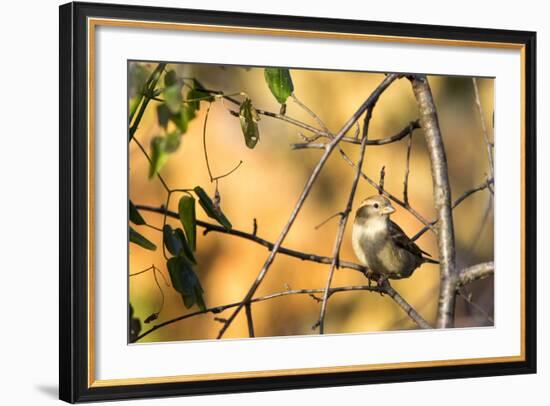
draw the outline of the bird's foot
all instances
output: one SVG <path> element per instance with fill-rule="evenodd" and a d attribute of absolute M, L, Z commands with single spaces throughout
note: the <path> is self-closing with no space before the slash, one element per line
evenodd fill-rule
<path fill-rule="evenodd" d="M 383 296 L 386 289 L 389 286 L 388 277 L 384 275 L 379 275 L 377 281 L 377 286 L 381 289 L 379 292 L 381 296 Z"/>

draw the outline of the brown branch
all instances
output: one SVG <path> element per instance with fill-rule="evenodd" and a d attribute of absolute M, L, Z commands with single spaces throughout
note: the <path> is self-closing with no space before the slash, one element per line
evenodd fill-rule
<path fill-rule="evenodd" d="M 431 90 L 426 76 L 419 75 L 411 77 L 413 91 L 419 108 L 421 125 L 423 129 L 430 157 L 432 173 L 433 188 L 435 208 L 439 215 L 437 230 L 441 279 L 438 310 L 437 328 L 448 328 L 453 326 L 456 294 L 455 244 L 454 231 L 451 203 L 451 191 L 448 176 L 447 161 L 436 109 Z"/>
<path fill-rule="evenodd" d="M 323 132 L 330 133 L 329 129 L 316 113 L 303 103 L 296 97 L 294 93 L 290 96 L 296 104 L 300 107 L 316 121 L 321 128 Z"/>
<path fill-rule="evenodd" d="M 384 284 L 375 286 L 367 285 L 356 285 L 331 288 L 329 294 L 331 296 L 336 293 L 355 291 L 363 291 L 384 293 L 393 299 L 420 328 L 427 329 L 432 328 L 414 309 L 393 288 L 387 281 Z M 155 325 L 148 330 L 139 335 L 134 342 L 136 342 L 155 331 L 161 328 L 171 324 L 197 316 L 209 313 L 218 314 L 227 309 L 239 306 L 242 302 L 236 302 L 225 305 L 212 307 L 203 310 L 197 311 L 183 315 L 174 318 Z M 317 300 L 317 294 L 326 292 L 324 288 L 318 288 L 316 289 L 305 289 L 287 290 L 256 298 L 251 299 L 250 303 L 255 303 L 265 301 L 290 295 L 296 295 L 305 294 Z M 221 322 L 225 322 L 228 320 L 223 318 L 217 318 Z"/>
<path fill-rule="evenodd" d="M 368 109 L 364 119 L 363 128 L 362 140 L 359 158 L 355 175 L 352 184 L 345 210 L 341 213 L 337 235 L 334 245 L 332 255 L 333 259 L 329 271 L 319 317 L 319 328 L 320 334 L 324 334 L 324 321 L 330 288 L 335 270 L 339 265 L 340 250 L 343 240 L 344 233 L 352 207 L 362 169 L 366 148 L 366 142 L 368 138 L 368 130 L 376 100 L 373 103 Z"/>
<path fill-rule="evenodd" d="M 457 289 L 460 287 L 470 283 L 474 281 L 486 278 L 489 276 L 494 274 L 494 261 L 482 263 L 466 268 L 462 269 L 458 274 L 457 281 Z"/>
<path fill-rule="evenodd" d="M 458 288 L 457 293 L 470 307 L 474 309 L 486 319 L 489 323 L 494 324 L 494 320 L 485 309 L 484 309 L 478 304 L 474 302 L 471 298 L 471 293 L 467 294 L 460 289 L 459 290 Z"/>
<path fill-rule="evenodd" d="M 474 90 L 475 98 L 475 102 L 479 113 L 484 140 L 486 145 L 489 165 L 491 175 L 494 179 L 494 162 L 493 155 L 492 144 L 489 139 L 488 134 L 487 128 L 483 111 L 480 98 L 479 91 L 477 83 L 477 80 L 474 76 L 472 79 Z"/>
<path fill-rule="evenodd" d="M 247 324 L 249 333 L 249 337 L 251 338 L 255 337 L 253 319 L 251 305 L 251 303 L 246 303 L 245 306 L 245 311 L 247 320 Z"/>
<path fill-rule="evenodd" d="M 275 244 L 259 237 L 255 234 L 251 234 L 234 228 L 230 229 L 226 229 L 221 226 L 199 220 L 197 220 L 197 225 L 204 228 L 204 233 L 215 232 L 231 235 L 255 242 L 265 247 L 270 250 L 272 250 Z M 325 264 L 329 264 L 333 261 L 331 257 L 324 256 L 298 251 L 280 246 L 279 253 L 294 257 L 300 259 Z M 179 219 L 179 215 L 177 213 L 167 210 L 163 207 L 155 207 L 144 205 L 140 205 L 136 204 L 135 207 L 139 210 L 143 210 L 160 214 L 166 215 L 175 219 Z M 356 263 L 345 261 L 340 261 L 340 267 L 355 270 L 367 276 L 368 269 L 365 267 Z"/>
<path fill-rule="evenodd" d="M 463 193 L 460 197 L 456 199 L 452 206 L 453 210 L 463 202 L 467 198 L 477 192 L 491 187 L 489 186 L 494 183 L 493 179 L 488 179 L 483 183 Z M 415 241 L 427 231 L 431 228 L 426 226 L 411 238 L 411 240 Z M 433 227 L 440 219 L 436 219 L 429 223 Z"/>
<path fill-rule="evenodd" d="M 425 329 L 429 329 L 433 328 L 411 305 L 407 303 L 403 297 L 399 295 L 399 293 L 386 281 L 384 285 L 384 292 L 390 296 L 405 312 L 420 328 Z"/>
<path fill-rule="evenodd" d="M 378 146 L 385 145 L 399 141 L 408 136 L 412 136 L 412 130 L 420 128 L 419 121 L 415 120 L 410 122 L 407 126 L 397 133 L 391 136 L 383 138 L 375 139 L 371 139 L 367 140 L 367 146 Z M 314 143 L 309 142 L 305 143 L 296 143 L 291 145 L 291 148 L 296 150 L 301 149 L 323 149 L 326 144 L 320 143 Z M 343 137 L 341 142 L 346 142 L 354 144 L 361 144 L 361 140 L 357 138 L 353 137 Z M 321 136 L 332 138 L 330 133 L 326 133 Z M 315 137 L 312 141 L 318 140 Z"/>
<path fill-rule="evenodd" d="M 381 186 L 362 171 L 360 176 L 364 179 L 374 188 L 380 193 L 388 198 L 409 212 L 415 217 L 429 229 L 431 229 L 435 232 L 433 225 L 411 206 L 398 198 L 394 195 L 379 187 Z M 340 152 L 344 160 L 351 166 L 355 168 L 357 166 L 341 148 Z"/>
<path fill-rule="evenodd" d="M 183 315 L 177 317 L 155 325 L 138 336 L 135 341 L 139 340 L 157 330 L 161 328 L 174 323 L 180 321 L 200 315 L 210 313 L 217 314 L 227 309 L 236 307 L 241 305 L 243 302 L 235 302 L 226 305 L 211 307 L 204 310 L 197 311 Z M 273 299 L 289 295 L 305 294 L 310 295 L 324 292 L 324 288 L 320 288 L 316 289 L 305 289 L 289 290 L 251 299 L 250 304 Z M 331 294 L 340 292 L 359 291 L 368 291 L 385 293 L 384 289 L 378 286 L 362 285 L 350 286 L 331 288 Z M 219 319 L 223 322 L 227 322 L 227 319 Z"/>
<path fill-rule="evenodd" d="M 408 141 L 406 159 L 406 166 L 404 178 L 403 195 L 403 199 L 406 204 L 409 204 L 408 193 L 408 183 L 410 172 L 410 161 L 412 145 L 412 136 L 409 136 Z"/>
<path fill-rule="evenodd" d="M 385 178 L 385 166 L 382 166 L 380 171 L 379 182 L 378 181 L 379 194 L 383 194 L 384 190 Z"/>
<path fill-rule="evenodd" d="M 310 175 L 300 196 L 288 220 L 275 243 L 272 250 L 261 269 L 258 275 L 252 284 L 242 302 L 231 315 L 221 329 L 217 338 L 221 338 L 230 325 L 242 308 L 245 303 L 249 302 L 260 285 L 271 265 L 281 245 L 293 224 L 309 193 L 322 168 L 339 142 L 360 117 L 378 98 L 381 93 L 400 76 L 396 74 L 389 74 L 382 82 L 364 102 L 341 129 L 332 141 L 328 145 L 313 171 Z"/>

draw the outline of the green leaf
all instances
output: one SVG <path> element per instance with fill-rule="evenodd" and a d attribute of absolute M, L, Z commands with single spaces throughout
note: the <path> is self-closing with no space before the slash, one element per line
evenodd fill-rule
<path fill-rule="evenodd" d="M 139 96 L 132 97 L 130 98 L 129 107 L 129 120 L 128 124 L 131 124 L 130 120 L 135 114 L 137 110 L 143 99 L 143 95 L 137 95 Z"/>
<path fill-rule="evenodd" d="M 151 250 L 156 250 L 156 245 L 151 242 L 146 238 L 140 234 L 131 227 L 129 227 L 129 238 L 130 242 L 134 243 L 146 249 Z"/>
<path fill-rule="evenodd" d="M 129 220 L 133 223 L 137 225 L 145 225 L 146 223 L 145 221 L 130 199 L 129 201 Z"/>
<path fill-rule="evenodd" d="M 158 173 L 165 164 L 167 162 L 168 156 L 166 149 L 166 139 L 159 136 L 157 136 L 152 139 L 151 144 L 151 160 L 149 170 L 149 178 L 151 178 L 157 173 Z"/>
<path fill-rule="evenodd" d="M 203 295 L 204 292 L 200 283 L 195 287 L 195 297 L 197 305 L 201 311 L 205 311 L 206 310 L 206 306 Z"/>
<path fill-rule="evenodd" d="M 269 88 L 274 96 L 280 104 L 285 104 L 287 99 L 292 93 L 294 89 L 292 80 L 290 74 L 289 70 L 285 68 L 265 68 L 264 72 L 264 76 Z"/>
<path fill-rule="evenodd" d="M 177 82 L 177 76 L 175 71 L 173 70 L 168 70 L 165 75 L 164 80 L 165 87 L 169 87 L 175 85 Z"/>
<path fill-rule="evenodd" d="M 183 255 L 194 264 L 198 264 L 194 256 L 192 249 L 191 249 L 183 231 L 181 228 L 177 228 L 174 232 L 176 237 L 180 242 L 182 248 L 179 254 L 180 256 Z"/>
<path fill-rule="evenodd" d="M 133 98 L 142 94 L 146 88 L 148 80 L 150 73 L 146 66 L 140 63 L 134 62 L 129 64 L 128 77 L 129 97 Z"/>
<path fill-rule="evenodd" d="M 203 294 L 203 289 L 197 276 L 193 269 L 192 264 L 184 257 L 180 256 L 170 258 L 167 262 L 167 266 L 172 284 L 175 290 L 181 294 L 183 302 L 186 308 L 190 308 L 196 303 L 202 311 L 206 308 L 204 301 Z"/>
<path fill-rule="evenodd" d="M 171 113 L 169 109 L 166 105 L 167 104 L 162 103 L 157 106 L 157 116 L 158 122 L 160 126 L 166 129 L 169 120 L 171 115 Z"/>
<path fill-rule="evenodd" d="M 188 123 L 195 117 L 195 109 L 189 105 L 185 105 L 177 114 L 173 114 L 170 118 L 178 128 L 182 134 L 186 132 L 188 127 Z"/>
<path fill-rule="evenodd" d="M 156 320 L 158 317 L 158 313 L 152 313 L 151 315 L 147 317 L 144 321 L 144 323 L 148 324 L 149 323 Z"/>
<path fill-rule="evenodd" d="M 134 312 L 131 304 L 129 304 L 129 340 L 130 342 L 134 342 L 136 341 L 138 336 L 141 329 L 141 324 L 139 319 L 133 317 Z"/>
<path fill-rule="evenodd" d="M 257 143 L 259 139 L 259 131 L 257 122 L 259 121 L 259 116 L 250 99 L 248 97 L 241 105 L 239 115 L 241 126 L 242 131 L 245 139 L 245 142 L 248 148 L 254 148 Z"/>
<path fill-rule="evenodd" d="M 231 230 L 232 225 L 225 215 L 219 210 L 215 206 L 211 199 L 201 187 L 197 185 L 194 190 L 199 199 L 199 203 L 205 212 L 210 218 L 214 219 L 227 230 Z"/>
<path fill-rule="evenodd" d="M 186 234 L 189 244 L 190 248 L 194 251 L 196 250 L 196 220 L 195 199 L 191 196 L 184 194 L 179 201 L 178 208 L 179 217 Z"/>
<path fill-rule="evenodd" d="M 169 252 L 174 256 L 178 256 L 182 249 L 183 249 L 183 245 L 180 240 L 176 235 L 174 231 L 170 225 L 166 224 L 163 228 L 163 238 L 164 244 Z"/>
<path fill-rule="evenodd" d="M 212 102 L 216 99 L 209 93 L 202 90 L 206 88 L 197 80 L 193 78 L 193 87 L 187 94 L 187 100 L 193 100 L 187 103 L 195 110 L 198 111 L 200 108 L 200 102 L 203 101 Z"/>
<path fill-rule="evenodd" d="M 179 147 L 181 140 L 181 133 L 179 129 L 176 129 L 176 130 L 167 134 L 166 137 L 165 151 L 169 153 L 175 152 Z"/>
<path fill-rule="evenodd" d="M 170 253 L 175 256 L 181 256 L 183 255 L 191 262 L 196 264 L 196 260 L 192 251 L 185 237 L 184 231 L 180 228 L 173 230 L 169 224 L 166 224 L 163 229 L 163 236 L 164 244 Z"/>
<path fill-rule="evenodd" d="M 168 108 L 172 114 L 176 114 L 180 112 L 182 106 L 183 98 L 181 92 L 181 87 L 179 84 L 175 84 L 175 85 L 164 88 L 164 97 L 165 103 Z"/>

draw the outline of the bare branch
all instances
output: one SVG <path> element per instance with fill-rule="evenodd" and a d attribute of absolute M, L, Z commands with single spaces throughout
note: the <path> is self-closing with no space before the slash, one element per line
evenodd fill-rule
<path fill-rule="evenodd" d="M 460 289 L 458 289 L 457 292 L 460 297 L 471 307 L 474 309 L 484 317 L 489 323 L 494 324 L 494 319 L 478 304 L 473 301 L 471 297 L 471 293 L 467 294 Z"/>
<path fill-rule="evenodd" d="M 144 337 L 161 328 L 174 323 L 200 315 L 209 313 L 218 314 L 227 309 L 237 307 L 243 304 L 240 302 L 235 302 L 229 304 L 213 307 L 179 316 L 155 325 L 138 336 L 135 341 L 138 341 Z M 297 295 L 302 294 L 311 295 L 324 292 L 324 288 L 320 288 L 316 289 L 306 289 L 288 290 L 252 299 L 251 299 L 250 303 L 254 303 L 273 299 L 290 295 Z M 349 286 L 333 288 L 331 290 L 332 293 L 355 291 L 385 292 L 385 290 L 379 286 L 361 285 L 356 286 Z M 227 322 L 227 319 L 217 317 L 218 320 L 223 323 Z"/>
<path fill-rule="evenodd" d="M 379 184 L 374 181 L 367 175 L 363 172 L 361 172 L 361 177 L 366 180 L 369 184 L 379 192 L 409 212 L 415 217 L 429 229 L 431 229 L 435 232 L 433 225 L 411 206 L 407 204 L 403 201 L 398 198 L 394 195 L 380 188 Z M 339 152 L 340 152 L 344 160 L 351 166 L 355 168 L 357 166 L 341 148 Z"/>
<path fill-rule="evenodd" d="M 255 242 L 265 247 L 270 250 L 274 248 L 274 243 L 261 238 L 255 234 L 251 234 L 234 228 L 228 230 L 221 226 L 199 220 L 197 220 L 197 225 L 204 228 L 204 233 L 215 232 L 231 235 Z M 286 248 L 281 246 L 279 249 L 279 253 L 294 257 L 300 259 L 325 264 L 329 264 L 333 261 L 331 257 L 322 256 Z M 179 219 L 179 215 L 174 212 L 165 210 L 165 207 L 155 207 L 144 205 L 134 205 L 139 210 L 143 210 L 160 214 L 164 214 L 175 219 Z M 368 269 L 361 265 L 352 262 L 344 261 L 340 261 L 340 267 L 355 270 L 367 276 Z"/>
<path fill-rule="evenodd" d="M 406 166 L 404 178 L 403 197 L 404 202 L 409 205 L 408 192 L 408 183 L 410 171 L 410 160 L 412 145 L 412 135 L 410 135 L 408 139 L 407 151 L 406 158 Z"/>
<path fill-rule="evenodd" d="M 245 311 L 247 320 L 247 324 L 249 333 L 249 337 L 251 338 L 255 337 L 253 319 L 252 314 L 251 303 L 247 303 L 246 305 L 245 303 Z"/>
<path fill-rule="evenodd" d="M 483 135 L 487 150 L 488 160 L 490 169 L 491 177 L 494 178 L 494 164 L 492 143 L 490 142 L 482 106 L 481 103 L 478 86 L 477 83 L 477 79 L 473 76 L 472 80 L 475 96 L 475 102 L 479 113 Z"/>
<path fill-rule="evenodd" d="M 295 103 L 299 106 L 315 120 L 323 131 L 327 133 L 330 133 L 330 131 L 325 124 L 316 113 L 312 111 L 309 107 L 304 104 L 298 99 L 294 93 L 292 93 L 291 97 Z"/>
<path fill-rule="evenodd" d="M 439 215 L 439 220 L 437 230 L 441 279 L 439 299 L 437 327 L 442 328 L 452 327 L 454 319 L 456 285 L 455 250 L 454 230 L 451 203 L 451 193 L 447 170 L 447 161 L 435 105 L 430 87 L 426 76 L 418 75 L 411 78 L 413 91 L 418 104 L 420 115 L 420 122 L 423 129 L 430 157 L 432 172 L 433 187 L 435 208 Z"/>
<path fill-rule="evenodd" d="M 385 166 L 382 166 L 380 173 L 378 185 L 379 194 L 383 194 L 384 190 L 385 176 Z"/>
<path fill-rule="evenodd" d="M 393 287 L 386 281 L 384 287 L 385 293 L 389 295 L 405 312 L 420 328 L 425 329 L 431 329 L 432 327 L 421 315 L 417 313 L 415 309 L 403 299 Z"/>
<path fill-rule="evenodd" d="M 457 287 L 463 286 L 477 280 L 483 279 L 489 276 L 494 274 L 494 261 L 489 262 L 481 263 L 461 270 L 458 274 L 457 283 Z"/>
<path fill-rule="evenodd" d="M 228 319 L 218 334 L 218 338 L 221 338 L 230 325 L 242 308 L 244 303 L 249 302 L 265 276 L 271 265 L 279 249 L 295 220 L 321 170 L 331 154 L 341 140 L 347 132 L 367 109 L 374 104 L 382 92 L 399 77 L 397 74 L 391 74 L 386 76 L 382 82 L 365 101 L 352 116 L 328 145 L 324 153 L 316 166 L 310 175 L 300 196 L 291 214 L 289 219 L 281 232 L 271 252 L 255 280 L 251 286 L 242 302 Z"/>
<path fill-rule="evenodd" d="M 356 171 L 352 184 L 345 210 L 343 211 L 341 217 L 340 215 L 339 227 L 332 254 L 333 260 L 330 266 L 329 273 L 327 278 L 326 287 L 321 306 L 319 321 L 319 326 L 320 334 L 324 334 L 324 321 L 330 288 L 332 281 L 335 269 L 339 267 L 339 263 L 340 251 L 343 240 L 344 233 L 352 207 L 363 164 L 366 148 L 366 142 L 368 138 L 368 130 L 376 100 L 368 109 L 364 121 L 361 148 Z"/>
<path fill-rule="evenodd" d="M 367 143 L 367 145 L 384 145 L 392 143 L 400 140 L 412 134 L 415 129 L 421 128 L 420 125 L 419 120 L 415 120 L 410 122 L 407 126 L 393 136 L 388 137 L 380 139 L 370 139 Z M 360 144 L 361 142 L 359 139 L 355 138 L 344 137 L 341 141 L 356 144 Z"/>
<path fill-rule="evenodd" d="M 463 202 L 467 198 L 477 192 L 485 189 L 489 188 L 492 183 L 493 183 L 493 179 L 488 179 L 483 183 L 463 193 L 460 197 L 456 199 L 452 206 L 453 210 Z M 411 238 L 411 240 L 415 241 L 427 231 L 431 228 L 426 226 Z M 439 220 L 439 218 L 429 223 L 433 227 Z"/>
<path fill-rule="evenodd" d="M 408 136 L 412 136 L 412 132 L 416 129 L 420 128 L 419 121 L 415 120 L 410 122 L 406 127 L 394 135 L 383 138 L 375 139 L 370 139 L 366 142 L 368 146 L 379 146 L 397 142 Z M 315 149 L 323 149 L 326 144 L 320 143 L 314 143 L 308 142 L 306 143 L 296 143 L 291 145 L 291 149 L 306 149 L 310 148 Z M 343 137 L 341 141 L 354 144 L 361 144 L 361 139 L 354 137 Z M 321 134 L 325 137 L 332 138 L 332 133 Z M 309 141 L 314 141 L 319 138 L 315 138 Z"/>

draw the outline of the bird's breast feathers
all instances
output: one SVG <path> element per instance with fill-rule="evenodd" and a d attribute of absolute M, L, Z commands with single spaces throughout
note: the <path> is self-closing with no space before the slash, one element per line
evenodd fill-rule
<path fill-rule="evenodd" d="M 381 274 L 392 275 L 392 277 L 403 277 L 410 274 L 412 270 L 416 267 L 412 255 L 396 246 L 393 242 L 386 223 L 382 221 L 368 221 L 364 224 L 354 224 L 352 235 L 352 244 L 355 254 L 362 263 L 376 272 Z"/>

